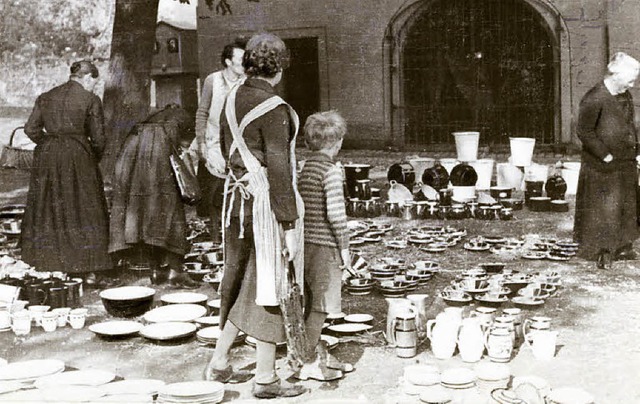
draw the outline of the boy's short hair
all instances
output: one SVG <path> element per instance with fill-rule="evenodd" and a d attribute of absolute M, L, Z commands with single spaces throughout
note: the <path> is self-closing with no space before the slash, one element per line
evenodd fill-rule
<path fill-rule="evenodd" d="M 347 131 L 347 127 L 346 122 L 342 116 L 335 110 L 320 112 L 310 115 L 306 120 L 304 128 L 306 145 L 311 150 L 320 150 L 328 148 L 332 146 L 339 141 L 343 139 Z"/>

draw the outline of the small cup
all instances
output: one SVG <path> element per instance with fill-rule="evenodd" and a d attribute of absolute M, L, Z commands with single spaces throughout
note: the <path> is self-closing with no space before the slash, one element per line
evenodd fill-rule
<path fill-rule="evenodd" d="M 79 289 L 79 296 L 82 297 L 83 295 L 83 279 L 81 278 L 72 278 L 71 280 L 79 283 L 80 284 Z"/>
<path fill-rule="evenodd" d="M 65 327 L 68 321 L 68 317 L 71 310 L 71 308 L 67 307 L 63 307 L 65 308 L 57 308 L 52 310 L 52 312 L 57 314 L 58 315 L 57 322 L 57 326 L 60 327 Z"/>
<path fill-rule="evenodd" d="M 31 314 L 26 310 L 22 310 L 11 315 L 12 321 L 11 327 L 15 335 L 19 336 L 28 335 L 31 329 Z"/>
<path fill-rule="evenodd" d="M 79 309 L 74 309 L 70 311 L 69 316 L 69 323 L 73 329 L 81 329 L 84 327 L 88 310 L 85 308 L 77 308 Z"/>
<path fill-rule="evenodd" d="M 32 320 L 34 321 L 37 326 L 40 326 L 40 323 L 43 313 L 47 312 L 50 308 L 50 306 L 42 305 L 32 305 L 28 307 L 28 310 Z"/>
<path fill-rule="evenodd" d="M 45 332 L 51 332 L 55 331 L 57 327 L 58 315 L 58 314 L 52 311 L 51 312 L 47 312 L 43 313 L 40 321 L 41 325 Z"/>

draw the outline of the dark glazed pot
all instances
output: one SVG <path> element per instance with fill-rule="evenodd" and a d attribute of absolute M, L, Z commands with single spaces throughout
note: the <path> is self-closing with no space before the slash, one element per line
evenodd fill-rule
<path fill-rule="evenodd" d="M 452 186 L 463 186 L 467 187 L 476 185 L 477 180 L 478 178 L 477 173 L 473 167 L 465 163 L 460 163 L 453 168 L 451 172 L 450 179 Z"/>
<path fill-rule="evenodd" d="M 449 175 L 447 171 L 443 166 L 438 163 L 437 162 L 434 166 L 425 170 L 422 176 L 422 184 L 428 185 L 437 190 L 439 190 L 447 187 L 449 182 Z"/>

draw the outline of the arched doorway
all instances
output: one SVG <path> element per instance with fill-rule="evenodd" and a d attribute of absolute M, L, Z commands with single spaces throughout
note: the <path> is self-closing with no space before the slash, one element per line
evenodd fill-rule
<path fill-rule="evenodd" d="M 563 75 L 568 74 L 568 56 L 560 51 L 562 41 L 568 39 L 562 32 L 562 22 L 558 14 L 542 0 L 424 0 L 415 2 L 399 12 L 390 25 L 385 40 L 385 49 L 391 68 L 388 75 L 390 94 L 390 116 L 392 135 L 406 145 L 453 143 L 451 132 L 462 130 L 480 130 L 482 144 L 507 144 L 509 136 L 527 136 L 536 138 L 539 143 L 553 143 L 566 137 L 561 133 L 564 114 L 562 104 L 570 105 L 570 94 L 561 92 L 569 82 L 562 83 Z"/>

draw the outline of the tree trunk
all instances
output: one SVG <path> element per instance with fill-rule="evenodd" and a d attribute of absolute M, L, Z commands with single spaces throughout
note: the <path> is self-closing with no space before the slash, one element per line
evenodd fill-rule
<path fill-rule="evenodd" d="M 110 183 L 114 166 L 115 160 L 126 135 L 134 125 L 148 115 L 150 102 L 149 97 L 150 75 L 158 7 L 158 0 L 115 0 L 116 6 L 112 38 L 112 43 L 108 77 L 105 84 L 104 101 L 106 132 L 108 139 L 107 147 L 101 164 L 106 183 Z"/>

